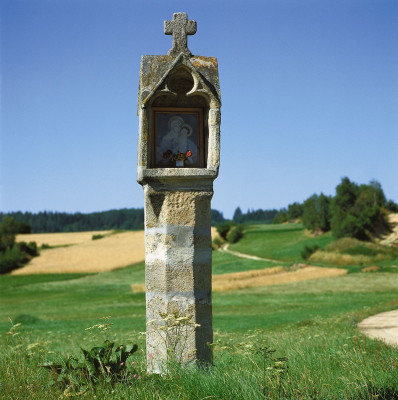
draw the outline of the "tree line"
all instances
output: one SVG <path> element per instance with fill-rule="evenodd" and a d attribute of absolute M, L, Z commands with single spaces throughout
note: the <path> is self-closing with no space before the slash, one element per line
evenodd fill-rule
<path fill-rule="evenodd" d="M 351 181 L 348 177 L 344 177 L 336 188 L 336 196 L 328 196 L 321 193 L 312 195 L 302 203 L 295 202 L 279 210 L 265 210 L 249 211 L 244 215 L 239 207 L 235 211 L 233 219 L 237 224 L 248 221 L 252 222 L 256 221 L 265 223 L 269 223 L 269 218 L 263 217 L 273 215 L 272 222 L 277 223 L 291 222 L 300 219 L 305 227 L 315 233 L 320 233 L 331 231 L 336 238 L 347 237 L 352 237 L 362 240 L 370 240 L 374 237 L 389 230 L 389 226 L 387 218 L 388 212 L 398 212 L 398 205 L 391 200 L 387 201 L 386 197 L 379 182 L 373 180 L 366 184 L 358 184 Z"/>
<path fill-rule="evenodd" d="M 28 212 L 20 212 L 0 213 L 0 224 L 5 217 L 10 217 L 16 222 L 16 228 L 18 233 L 31 233 L 73 232 L 97 230 L 113 230 L 117 229 L 126 230 L 138 230 L 144 228 L 144 209 L 125 208 L 123 209 L 89 213 L 73 213 L 45 211 L 36 213 Z M 212 225 L 216 225 L 225 221 L 222 213 L 216 210 L 211 210 Z"/>

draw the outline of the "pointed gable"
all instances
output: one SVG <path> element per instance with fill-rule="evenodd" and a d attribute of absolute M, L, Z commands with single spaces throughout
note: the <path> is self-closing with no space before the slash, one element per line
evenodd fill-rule
<path fill-rule="evenodd" d="M 194 86 L 187 96 L 198 94 L 207 95 L 210 101 L 220 106 L 221 102 L 220 90 L 218 76 L 218 66 L 216 58 L 212 57 L 193 56 L 189 58 L 186 54 L 182 53 L 176 57 L 167 55 L 151 55 L 143 56 L 141 60 L 141 70 L 139 87 L 138 106 L 138 113 L 140 108 L 150 105 L 153 100 L 155 95 L 162 94 L 174 94 L 167 86 L 167 79 L 176 69 L 182 66 L 191 73 L 194 81 Z"/>

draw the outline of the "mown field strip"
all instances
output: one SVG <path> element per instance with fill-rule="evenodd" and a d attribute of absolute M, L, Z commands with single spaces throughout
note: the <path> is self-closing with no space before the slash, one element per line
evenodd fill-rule
<path fill-rule="evenodd" d="M 294 271 L 286 271 L 283 267 L 279 266 L 260 270 L 254 270 L 227 274 L 213 275 L 212 280 L 212 292 L 219 292 L 266 286 L 277 285 L 316 279 L 320 279 L 345 275 L 349 272 L 341 268 L 329 268 L 310 266 L 306 266 Z M 145 284 L 133 284 L 132 288 L 135 293 L 145 292 Z"/>
<path fill-rule="evenodd" d="M 307 266 L 295 271 L 284 271 L 282 267 L 277 267 L 265 269 L 261 271 L 257 270 L 251 271 L 213 276 L 213 291 L 226 291 L 265 286 L 284 284 L 309 280 L 339 276 L 347 274 L 347 270 L 339 268 L 326 268 L 311 266 Z"/>

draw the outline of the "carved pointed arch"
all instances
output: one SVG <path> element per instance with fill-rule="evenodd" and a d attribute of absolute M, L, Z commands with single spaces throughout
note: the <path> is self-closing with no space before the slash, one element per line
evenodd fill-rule
<path fill-rule="evenodd" d="M 205 98 L 211 108 L 216 108 L 220 107 L 221 103 L 216 89 L 200 72 L 191 62 L 188 56 L 183 53 L 181 53 L 170 65 L 159 81 L 157 83 L 152 89 L 143 91 L 143 97 L 141 105 L 144 108 L 151 104 L 158 96 L 167 95 L 177 96 L 177 93 L 173 92 L 168 86 L 168 79 L 178 68 L 182 68 L 189 72 L 193 79 L 193 88 L 187 92 L 185 96 L 200 96 Z"/>

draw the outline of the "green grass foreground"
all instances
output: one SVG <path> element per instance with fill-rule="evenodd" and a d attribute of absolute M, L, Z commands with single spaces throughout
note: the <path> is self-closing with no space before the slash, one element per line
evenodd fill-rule
<path fill-rule="evenodd" d="M 355 325 L 366 316 L 398 308 L 398 274 L 389 272 L 357 273 L 333 278 L 213 294 L 214 367 L 204 368 L 173 366 L 165 376 L 146 375 L 145 338 L 139 333 L 145 330 L 145 295 L 132 293 L 131 284 L 144 282 L 144 265 L 141 263 L 110 272 L 90 275 L 72 275 L 0 276 L 0 399 L 55 399 L 68 397 L 87 399 L 356 399 L 398 399 L 398 349 L 387 346 L 381 342 L 367 339 L 358 332 Z M 79 357 L 81 347 L 87 349 L 100 344 L 107 338 L 119 344 L 138 343 L 139 350 L 127 364 L 125 373 L 118 383 L 112 384 L 103 380 L 90 384 L 76 397 L 72 389 L 66 391 L 53 383 L 53 373 L 38 366 L 46 362 L 58 362 L 67 355 Z M 214 273 L 263 268 L 271 265 L 266 263 L 242 259 L 228 254 L 214 253 Z M 95 325 L 112 323 L 109 330 L 100 328 L 86 329 Z M 294 253 L 285 240 L 285 253 Z M 300 260 L 286 257 L 286 263 Z M 11 328 L 10 320 L 21 325 Z M 105 322 L 102 317 L 112 317 Z"/>

